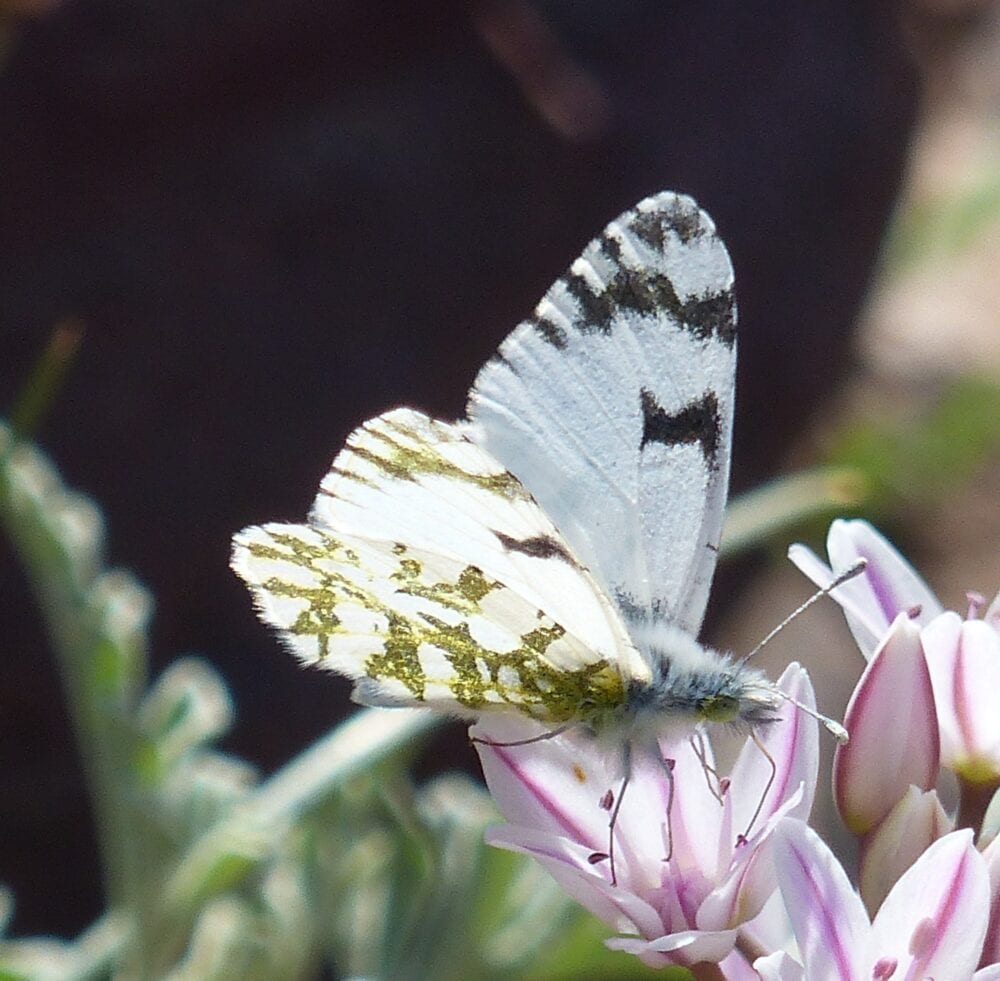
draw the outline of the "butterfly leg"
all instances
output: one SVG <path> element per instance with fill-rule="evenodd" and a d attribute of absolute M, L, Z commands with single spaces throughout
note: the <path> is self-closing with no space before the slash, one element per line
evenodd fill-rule
<path fill-rule="evenodd" d="M 672 809 L 675 791 L 674 769 L 675 761 L 670 758 L 666 758 L 658 751 L 655 756 L 661 767 L 668 783 L 668 794 L 666 820 L 666 854 L 663 861 L 667 862 L 671 861 L 673 850 L 672 817 Z"/>
<path fill-rule="evenodd" d="M 631 745 L 627 743 L 623 746 L 622 765 L 623 778 L 617 797 L 612 790 L 608 789 L 599 801 L 599 805 L 602 809 L 610 812 L 609 821 L 609 835 L 607 852 L 593 852 L 588 859 L 591 864 L 595 864 L 608 860 L 611 874 L 611 886 L 617 886 L 617 875 L 615 861 L 615 829 L 625 793 L 631 777 Z"/>
<path fill-rule="evenodd" d="M 710 794 L 717 800 L 720 806 L 723 802 L 723 797 L 729 785 L 728 778 L 721 777 L 717 770 L 708 762 L 704 736 L 701 731 L 697 731 L 690 738 L 690 744 L 701 766 L 706 780 L 706 784 Z"/>
<path fill-rule="evenodd" d="M 615 828 L 622 803 L 630 778 L 630 770 L 627 769 L 616 799 L 612 799 L 611 790 L 602 799 L 601 806 L 610 810 L 609 825 L 609 840 L 607 856 L 610 868 L 612 886 L 617 886 L 617 878 L 615 862 Z"/>
<path fill-rule="evenodd" d="M 503 748 L 528 745 L 554 738 L 564 733 L 574 726 L 571 724 L 567 724 L 552 730 L 548 730 L 535 736 L 523 739 L 510 741 L 496 741 L 484 738 L 474 736 L 469 738 L 471 742 L 494 747 L 499 747 Z"/>
<path fill-rule="evenodd" d="M 777 766 L 773 757 L 768 751 L 756 732 L 752 730 L 751 737 L 753 741 L 763 754 L 770 765 L 771 773 L 752 816 L 745 831 L 739 836 L 738 843 L 743 843 L 748 839 L 752 829 L 760 814 L 767 796 L 770 791 L 776 777 Z"/>

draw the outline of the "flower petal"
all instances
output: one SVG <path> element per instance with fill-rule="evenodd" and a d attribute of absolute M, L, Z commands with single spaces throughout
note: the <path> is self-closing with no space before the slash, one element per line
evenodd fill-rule
<path fill-rule="evenodd" d="M 497 745 L 527 738 L 538 733 L 538 728 L 520 719 L 499 715 L 485 718 L 470 729 L 490 792 L 505 818 L 513 824 L 542 830 L 567 837 L 596 851 L 607 849 L 607 814 L 599 805 L 604 792 L 620 783 L 621 778 L 595 750 L 591 741 L 565 734 L 524 745 Z"/>
<path fill-rule="evenodd" d="M 802 794 L 801 785 L 758 832 L 738 849 L 728 870 L 721 882 L 704 900 L 698 910 L 696 922 L 700 929 L 716 929 L 756 919 L 777 888 L 773 860 L 770 854 L 770 836 L 786 815 L 798 812 Z"/>
<path fill-rule="evenodd" d="M 776 889 L 758 916 L 741 926 L 741 938 L 746 938 L 750 949 L 765 951 L 778 951 L 794 949 L 794 937 L 791 924 L 780 890 Z M 768 850 L 766 861 L 773 864 L 773 856 Z"/>
<path fill-rule="evenodd" d="M 941 738 L 942 763 L 972 783 L 986 783 L 1000 778 L 1000 714 L 997 710 L 996 700 L 1000 685 L 1000 636 L 986 621 L 961 619 L 956 613 L 948 612 L 938 617 L 923 629 L 922 638 L 934 688 Z"/>
<path fill-rule="evenodd" d="M 996 595 L 985 612 L 983 619 L 988 624 L 1000 634 L 1000 590 Z"/>
<path fill-rule="evenodd" d="M 980 965 L 1000 964 L 1000 837 L 995 837 L 983 851 L 982 855 L 987 867 L 990 885 L 990 917 Z"/>
<path fill-rule="evenodd" d="M 488 829 L 485 836 L 487 844 L 529 855 L 538 861 L 575 900 L 618 931 L 639 933 L 645 936 L 655 937 L 663 934 L 664 926 L 658 911 L 640 897 L 622 888 L 612 886 L 588 861 L 588 850 L 577 843 L 555 835 L 534 829 L 506 825 Z"/>
<path fill-rule="evenodd" d="M 868 945 L 870 929 L 867 915 L 859 897 L 854 891 L 843 868 L 817 834 L 803 822 L 787 818 L 776 830 L 771 841 L 778 883 L 794 930 L 806 976 L 818 978 L 837 978 L 843 981 L 868 981 L 867 963 L 861 959 Z"/>
<path fill-rule="evenodd" d="M 932 843 L 953 830 L 954 823 L 944 810 L 935 790 L 923 792 L 912 785 L 871 835 L 864 842 L 860 866 L 859 889 L 869 911 L 878 909 L 895 883 Z"/>
<path fill-rule="evenodd" d="M 789 815 L 806 819 L 811 808 L 818 771 L 818 726 L 816 720 L 789 703 L 781 719 L 757 733 L 760 744 L 748 738 L 731 773 L 717 842 L 717 855 L 710 867 L 718 883 L 699 908 L 696 921 L 701 929 L 722 929 L 755 917 L 776 888 L 771 861 L 754 858 L 780 817 Z M 788 665 L 777 685 L 801 703 L 814 707 L 814 697 L 807 673 L 798 664 Z"/>
<path fill-rule="evenodd" d="M 780 720 L 761 729 L 758 736 L 766 751 L 766 755 L 752 739 L 746 740 L 730 776 L 729 792 L 726 798 L 727 818 L 732 832 L 750 835 L 766 823 L 800 787 L 804 788 L 799 803 L 791 816 L 807 819 L 812 807 L 819 768 L 819 735 L 817 720 L 788 702 L 785 706 Z M 777 684 L 780 689 L 809 708 L 815 709 L 815 698 L 808 673 L 795 662 L 785 669 Z M 755 829 L 749 823 L 756 813 Z M 762 800 L 761 794 L 766 787 L 767 791 Z"/>
<path fill-rule="evenodd" d="M 920 977 L 955 978 L 970 977 L 978 964 L 986 931 L 989 911 L 989 881 L 985 862 L 973 846 L 971 830 L 963 829 L 945 836 L 934 843 L 898 881 L 877 913 L 872 928 L 872 952 L 876 957 L 897 961 L 899 977 Z"/>
<path fill-rule="evenodd" d="M 833 572 L 802 545 L 793 545 L 789 550 L 789 558 L 820 587 L 828 585 L 837 574 L 848 568 L 861 557 L 869 564 L 863 573 L 836 589 L 831 595 L 844 609 L 847 621 L 861 650 L 867 658 L 872 654 L 891 623 L 902 612 L 920 611 L 914 619 L 925 624 L 942 611 L 940 603 L 925 582 L 884 536 L 866 521 L 838 519 L 831 523 L 826 546 Z"/>
<path fill-rule="evenodd" d="M 649 966 L 658 967 L 670 965 L 690 965 L 702 962 L 718 963 L 727 957 L 733 950 L 737 937 L 737 930 L 715 932 L 687 931 L 649 940 L 634 938 L 612 938 L 604 942 L 609 948 L 633 953 Z"/>
<path fill-rule="evenodd" d="M 727 981 L 759 981 L 759 977 L 747 959 L 737 948 L 719 963 L 719 968 L 722 975 Z"/>
<path fill-rule="evenodd" d="M 934 696 L 917 625 L 905 614 L 899 615 L 868 665 L 848 705 L 845 720 L 851 742 L 837 748 L 834 759 L 834 794 L 842 819 L 855 835 L 864 835 L 877 825 L 906 793 L 911 784 L 925 790 L 932 788 L 937 780 L 939 752 Z"/>
<path fill-rule="evenodd" d="M 705 771 L 712 763 L 711 745 L 704 739 L 701 744 L 706 755 L 704 762 L 698 757 L 688 737 L 673 742 L 660 741 L 660 760 L 642 754 L 633 759 L 632 774 L 618 818 L 616 844 L 631 885 L 641 891 L 659 888 L 661 880 L 667 873 L 686 882 L 678 888 L 693 904 L 688 910 L 692 925 L 695 909 L 715 874 L 715 860 L 722 809 L 710 789 L 711 774 Z M 663 763 L 667 759 L 672 768 L 673 798 Z M 662 862 L 668 853 L 672 856 L 668 867 Z M 695 895 L 690 894 L 690 883 L 695 884 Z"/>
<path fill-rule="evenodd" d="M 753 967 L 763 981 L 804 981 L 805 975 L 802 965 L 787 953 L 783 951 L 778 951 L 754 961 Z"/>

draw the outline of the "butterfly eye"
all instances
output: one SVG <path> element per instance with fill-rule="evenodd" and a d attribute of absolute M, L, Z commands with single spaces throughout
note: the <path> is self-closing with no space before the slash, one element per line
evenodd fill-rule
<path fill-rule="evenodd" d="M 703 720 L 713 722 L 720 722 L 724 723 L 734 721 L 739 715 L 739 700 L 734 696 L 723 694 L 716 694 L 706 698 L 699 703 L 696 714 Z"/>

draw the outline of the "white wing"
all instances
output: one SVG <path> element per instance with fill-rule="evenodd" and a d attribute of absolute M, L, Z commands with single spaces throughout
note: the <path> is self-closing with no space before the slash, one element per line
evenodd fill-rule
<path fill-rule="evenodd" d="M 518 480 L 455 427 L 402 408 L 370 421 L 354 432 L 323 482 L 306 526 L 273 524 L 246 529 L 235 538 L 233 567 L 252 588 L 262 618 L 277 627 L 298 656 L 356 679 L 355 698 L 370 704 L 425 704 L 457 714 L 475 715 L 492 708 L 514 708 L 550 724 L 582 719 L 596 706 L 621 703 L 630 680 L 648 680 L 649 672 L 602 591 Z"/>
<path fill-rule="evenodd" d="M 731 262 L 710 218 L 688 197 L 664 193 L 646 199 L 613 221 L 545 295 L 533 315 L 511 334 L 476 379 L 467 407 L 474 439 L 522 481 L 577 554 L 602 583 L 629 623 L 666 619 L 693 634 L 699 629 L 714 568 L 728 484 L 735 363 L 735 307 Z"/>

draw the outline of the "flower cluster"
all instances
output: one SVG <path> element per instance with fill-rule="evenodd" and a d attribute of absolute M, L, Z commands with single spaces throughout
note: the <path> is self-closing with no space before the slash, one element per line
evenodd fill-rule
<path fill-rule="evenodd" d="M 864 521 L 836 521 L 828 538 L 829 567 L 802 546 L 793 546 L 789 557 L 821 587 L 862 557 L 868 562 L 863 573 L 833 591 L 868 662 L 844 719 L 851 739 L 834 756 L 834 793 L 841 817 L 860 843 L 857 888 L 827 845 L 807 825 L 818 773 L 818 726 L 806 712 L 792 711 L 748 740 L 727 778 L 717 772 L 706 732 L 660 743 L 667 767 L 641 762 L 632 769 L 626 799 L 613 821 L 615 876 L 608 874 L 609 811 L 619 779 L 615 766 L 593 741 L 569 732 L 525 745 L 509 745 L 525 736 L 516 720 L 483 721 L 474 730 L 488 786 L 508 823 L 491 831 L 490 842 L 534 857 L 581 903 L 621 933 L 608 946 L 634 953 L 649 965 L 685 964 L 697 977 L 874 979 L 905 978 L 1000 979 L 1000 839 L 988 806 L 1000 784 L 1000 598 L 989 605 L 972 595 L 965 617 L 945 611 L 925 583 L 886 540 Z M 778 682 L 783 692 L 810 709 L 814 702 L 806 672 L 792 664 Z M 935 789 L 942 768 L 956 775 L 961 797 L 955 814 L 946 810 Z"/>

